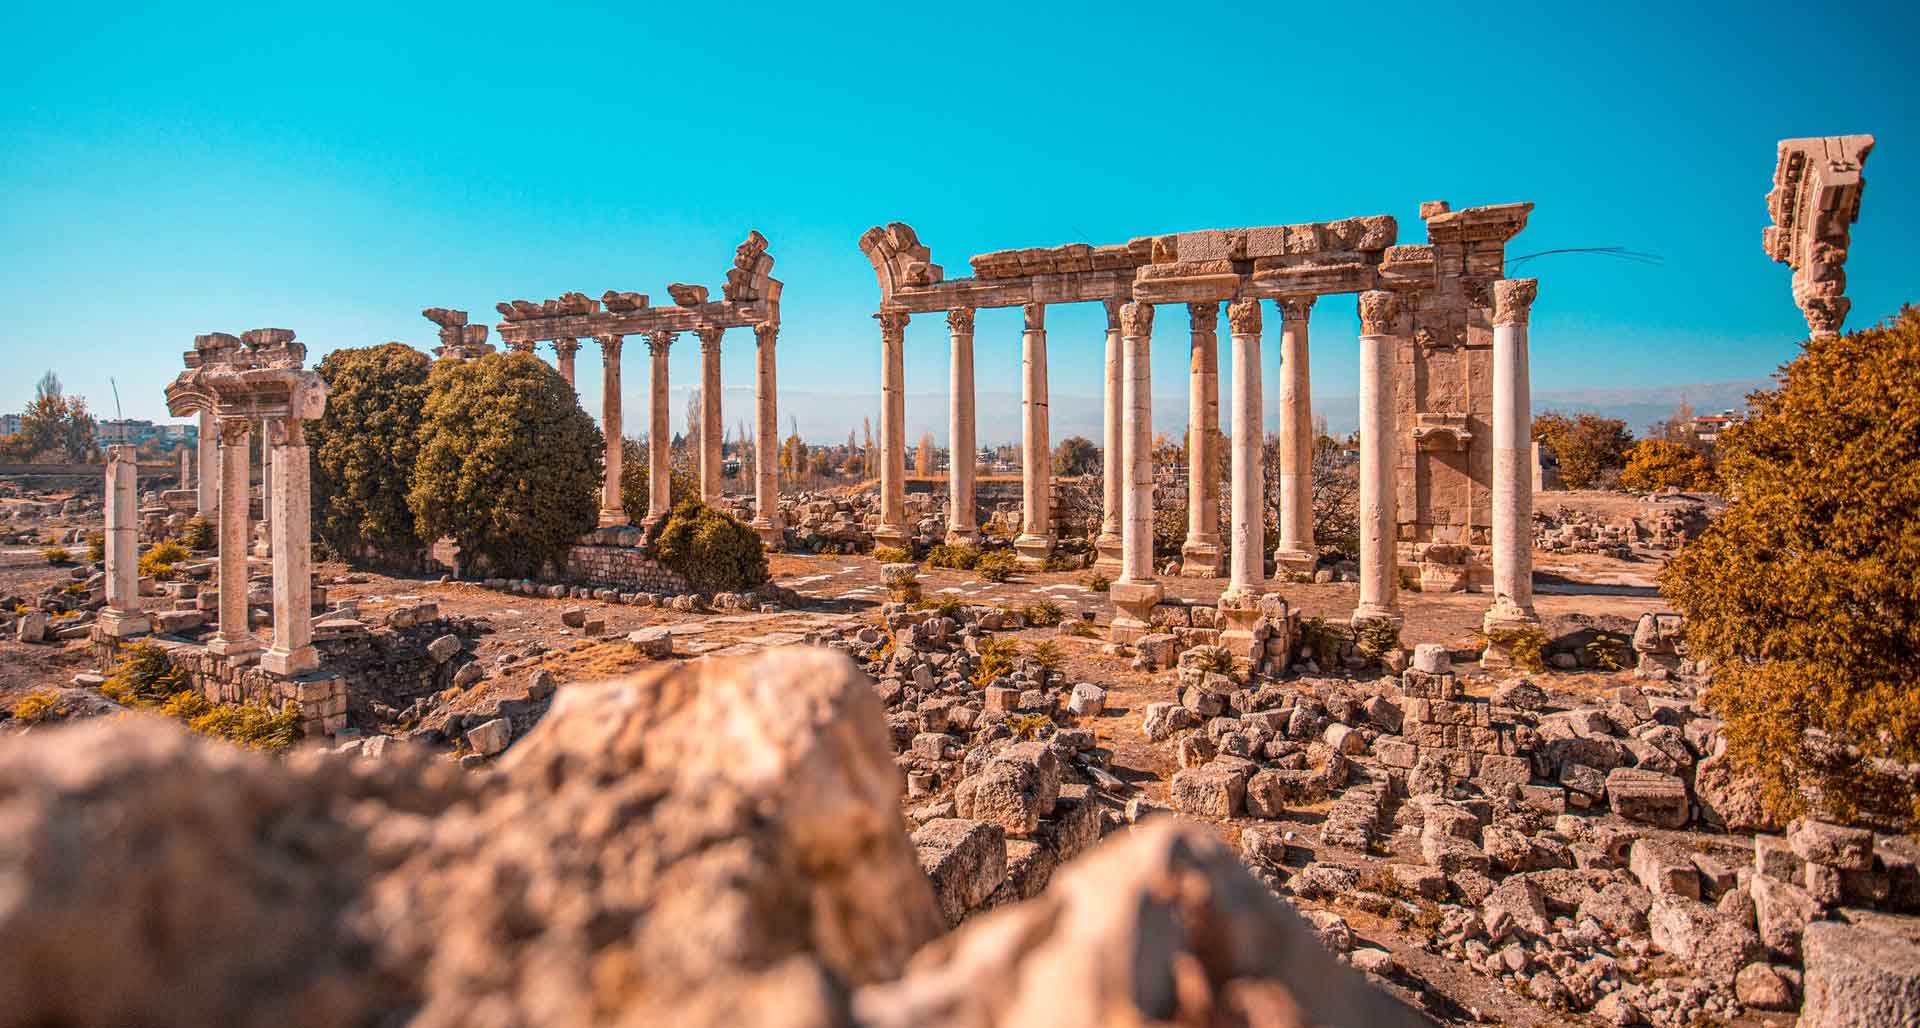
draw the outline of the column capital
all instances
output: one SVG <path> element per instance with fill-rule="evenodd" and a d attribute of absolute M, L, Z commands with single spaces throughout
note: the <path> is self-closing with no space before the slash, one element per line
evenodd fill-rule
<path fill-rule="evenodd" d="M 1228 305 L 1228 315 L 1231 334 L 1236 336 L 1247 335 L 1258 336 L 1262 330 L 1262 305 L 1258 299 L 1244 299 L 1234 301 Z"/>
<path fill-rule="evenodd" d="M 1806 296 L 1798 303 L 1809 326 L 1812 338 L 1836 337 L 1849 311 L 1851 301 L 1843 296 L 1816 296 Z"/>
<path fill-rule="evenodd" d="M 1023 305 L 1024 327 L 1026 331 L 1045 331 L 1045 304 L 1034 302 L 1030 302 Z"/>
<path fill-rule="evenodd" d="M 874 316 L 879 323 L 883 334 L 883 339 L 889 342 L 899 342 L 903 340 L 905 330 L 908 324 L 910 317 L 909 313 L 904 311 L 881 311 Z"/>
<path fill-rule="evenodd" d="M 970 335 L 974 332 L 976 313 L 974 308 L 957 307 L 950 309 L 947 313 L 947 322 L 951 332 Z"/>
<path fill-rule="evenodd" d="M 1396 293 L 1386 290 L 1369 290 L 1360 293 L 1358 304 L 1361 323 L 1361 335 L 1392 335 L 1393 325 L 1400 312 L 1400 298 Z"/>
<path fill-rule="evenodd" d="M 265 419 L 266 441 L 271 447 L 303 446 L 307 444 L 304 431 L 304 421 L 298 418 L 285 417 Z"/>
<path fill-rule="evenodd" d="M 776 321 L 763 321 L 754 325 L 753 329 L 756 339 L 756 345 L 762 347 L 773 345 L 777 338 L 779 326 Z"/>
<path fill-rule="evenodd" d="M 1107 298 L 1103 302 L 1106 311 L 1108 331 L 1118 331 L 1121 327 L 1121 309 L 1129 301 L 1123 298 Z"/>
<path fill-rule="evenodd" d="M 706 326 L 694 330 L 703 353 L 718 351 L 721 345 L 725 329 L 719 326 Z"/>
<path fill-rule="evenodd" d="M 1218 301 L 1187 303 L 1191 331 L 1196 334 L 1216 335 L 1220 310 Z"/>
<path fill-rule="evenodd" d="M 1530 309 L 1537 295 L 1537 279 L 1528 278 L 1524 279 L 1503 279 L 1493 282 L 1494 325 L 1527 325 L 1530 319 Z"/>
<path fill-rule="evenodd" d="M 1309 320 L 1311 311 L 1317 300 L 1317 294 L 1300 297 L 1281 297 L 1275 301 L 1282 315 L 1283 322 L 1303 322 Z"/>
<path fill-rule="evenodd" d="M 1121 307 L 1121 323 L 1123 336 L 1133 338 L 1151 337 L 1154 318 L 1154 305 L 1150 303 L 1131 301 Z"/>
<path fill-rule="evenodd" d="M 678 333 L 672 330 L 664 329 L 655 329 L 646 334 L 646 344 L 652 354 L 663 354 L 667 352 L 675 340 Z"/>
<path fill-rule="evenodd" d="M 247 442 L 251 433 L 253 419 L 242 416 L 219 416 L 218 421 L 218 429 L 219 439 L 222 446 L 238 446 Z"/>
<path fill-rule="evenodd" d="M 599 344 L 605 357 L 611 359 L 619 358 L 623 344 L 624 336 L 617 334 L 603 334 L 594 336 L 595 341 Z"/>
<path fill-rule="evenodd" d="M 565 337 L 553 340 L 553 344 L 556 354 L 561 357 L 570 357 L 578 353 L 581 344 L 577 338 Z"/>
<path fill-rule="evenodd" d="M 520 341 L 507 341 L 506 345 L 509 351 L 513 353 L 532 354 L 535 349 L 535 342 L 528 340 Z"/>

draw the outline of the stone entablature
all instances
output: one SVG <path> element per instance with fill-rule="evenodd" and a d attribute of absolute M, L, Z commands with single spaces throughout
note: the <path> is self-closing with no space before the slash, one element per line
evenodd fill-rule
<path fill-rule="evenodd" d="M 1769 258 L 1793 268 L 1793 295 L 1815 337 L 1837 335 L 1851 305 L 1845 294 L 1845 270 L 1852 224 L 1858 219 L 1864 185 L 1863 166 L 1876 140 L 1870 134 L 1785 139 L 1778 144 L 1777 164 L 1767 201 L 1772 224 L 1763 231 L 1763 247 Z"/>

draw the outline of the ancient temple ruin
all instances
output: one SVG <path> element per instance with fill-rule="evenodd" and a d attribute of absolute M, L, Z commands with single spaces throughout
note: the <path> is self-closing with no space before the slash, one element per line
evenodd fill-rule
<path fill-rule="evenodd" d="M 781 283 L 770 276 L 773 263 L 765 237 L 755 230 L 738 248 L 719 300 L 711 300 L 706 286 L 676 283 L 667 286 L 673 304 L 654 307 L 646 294 L 607 290 L 598 301 L 574 291 L 540 303 L 521 300 L 499 303 L 498 337 L 511 351 L 532 353 L 541 342 L 553 343 L 557 369 L 570 383 L 574 381 L 574 358 L 583 337 L 598 342 L 604 358 L 602 427 L 607 446 L 600 521 L 604 527 L 627 524 L 621 501 L 621 351 L 625 336 L 644 336 L 650 353 L 649 519 L 664 517 L 670 506 L 671 441 L 667 359 L 670 347 L 680 332 L 694 332 L 702 348 L 700 489 L 703 499 L 712 503 L 721 493 L 722 440 L 720 347 L 727 328 L 751 327 L 757 342 L 755 485 L 755 530 L 770 547 L 779 547 L 785 534 L 779 510 L 776 357 Z"/>
<path fill-rule="evenodd" d="M 1814 338 L 1837 336 L 1851 305 L 1845 294 L 1845 269 L 1852 224 L 1858 219 L 1864 183 L 1862 169 L 1875 141 L 1871 134 L 1786 139 L 1779 143 L 1772 189 L 1766 197 L 1772 224 L 1763 231 L 1763 248 L 1769 257 L 1793 269 L 1793 294 Z"/>
<path fill-rule="evenodd" d="M 1097 544 L 1104 562 L 1117 564 L 1115 638 L 1127 642 L 1148 630 L 1150 609 L 1163 597 L 1153 571 L 1150 346 L 1156 304 L 1187 304 L 1190 339 L 1189 539 L 1182 555 L 1182 574 L 1217 576 L 1223 549 L 1214 529 L 1220 499 L 1212 468 L 1219 437 L 1217 327 L 1221 302 L 1227 303 L 1235 373 L 1232 421 L 1234 505 L 1227 547 L 1231 596 L 1257 593 L 1264 577 L 1261 357 L 1262 301 L 1272 300 L 1281 313 L 1281 505 L 1276 563 L 1283 571 L 1312 567 L 1311 392 L 1306 359 L 1309 313 L 1322 294 L 1358 293 L 1361 324 L 1361 601 L 1355 619 L 1397 621 L 1400 568 L 1416 574 L 1424 590 L 1494 590 L 1490 627 L 1531 620 L 1529 529 L 1531 491 L 1526 327 L 1535 283 L 1503 280 L 1505 243 L 1525 227 L 1531 203 L 1460 209 L 1436 202 L 1421 205 L 1428 243 L 1398 245 L 1396 219 L 1384 215 L 1308 224 L 1200 231 L 1137 238 L 1120 245 L 1075 245 L 985 253 L 971 259 L 973 277 L 948 280 L 910 227 L 900 222 L 868 230 L 860 241 L 879 278 L 882 341 L 881 522 L 878 540 L 905 541 L 903 331 L 913 313 L 947 312 L 952 354 L 951 452 L 970 453 L 974 444 L 973 322 L 978 307 L 1024 307 L 1024 526 L 1015 548 L 1031 562 L 1050 553 L 1045 306 L 1095 300 L 1106 305 L 1105 515 Z M 952 460 L 949 538 L 973 538 L 972 461 Z"/>

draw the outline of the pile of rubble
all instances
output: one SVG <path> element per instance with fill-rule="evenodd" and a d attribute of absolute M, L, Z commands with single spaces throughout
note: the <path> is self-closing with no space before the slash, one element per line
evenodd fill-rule
<path fill-rule="evenodd" d="M 1656 494 L 1645 498 L 1635 524 L 1642 536 L 1656 548 L 1675 549 L 1701 534 L 1712 523 L 1713 512 L 1706 500 L 1684 494 Z"/>
<path fill-rule="evenodd" d="M 1570 510 L 1553 513 L 1534 510 L 1532 524 L 1533 544 L 1537 552 L 1557 554 L 1594 554 L 1620 560 L 1633 560 L 1632 548 L 1639 536 L 1637 526 L 1631 522 L 1625 525 L 1610 523 L 1586 511 Z"/>

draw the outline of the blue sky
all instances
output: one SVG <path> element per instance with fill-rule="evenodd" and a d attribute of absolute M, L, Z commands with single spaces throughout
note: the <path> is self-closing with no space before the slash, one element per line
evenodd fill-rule
<path fill-rule="evenodd" d="M 1532 223 L 1509 252 L 1616 244 L 1663 255 L 1661 268 L 1577 256 L 1539 261 L 1532 358 L 1537 391 L 1759 379 L 1792 355 L 1805 327 L 1790 299 L 1788 273 L 1759 250 L 1776 139 L 1866 131 L 1879 136 L 1848 268 L 1856 328 L 1918 297 L 1909 240 L 1920 235 L 1920 74 L 1912 65 L 1917 5 L 1641 7 L 1514 11 L 1498 5 L 1062 5 L 495 6 L 469 3 L 246 7 L 13 4 L 0 11 L 0 53 L 8 70 L 0 143 L 0 410 L 19 410 L 47 367 L 110 414 L 109 375 L 129 416 L 164 417 L 161 393 L 196 332 L 291 326 L 315 352 L 394 339 L 432 346 L 423 306 L 461 307 L 492 323 L 495 301 L 630 288 L 664 299 L 669 280 L 719 285 L 734 247 L 752 226 L 768 235 L 786 289 L 779 375 L 783 391 L 878 396 L 877 286 L 856 239 L 871 224 L 907 220 L 954 276 L 979 251 L 1191 229 L 1396 214 L 1404 243 L 1423 240 L 1418 203 L 1536 202 Z M 1103 315 L 1085 304 L 1049 313 L 1054 391 L 1098 393 Z M 1350 299 L 1326 298 L 1313 318 L 1315 393 L 1353 393 L 1357 321 Z M 977 340 L 980 389 L 1018 391 L 1019 314 L 982 311 Z M 923 316 L 909 329 L 908 391 L 945 389 L 945 324 Z M 1185 335 L 1164 325 L 1155 360 L 1156 394 L 1184 394 Z M 752 338 L 743 331 L 722 361 L 729 384 L 751 383 Z M 643 424 L 644 360 L 627 362 L 628 424 Z M 598 356 L 581 352 L 582 401 L 597 412 Z M 688 343 L 672 359 L 677 384 L 697 378 L 698 348 Z M 944 427 L 945 411 L 914 411 L 913 422 Z"/>

